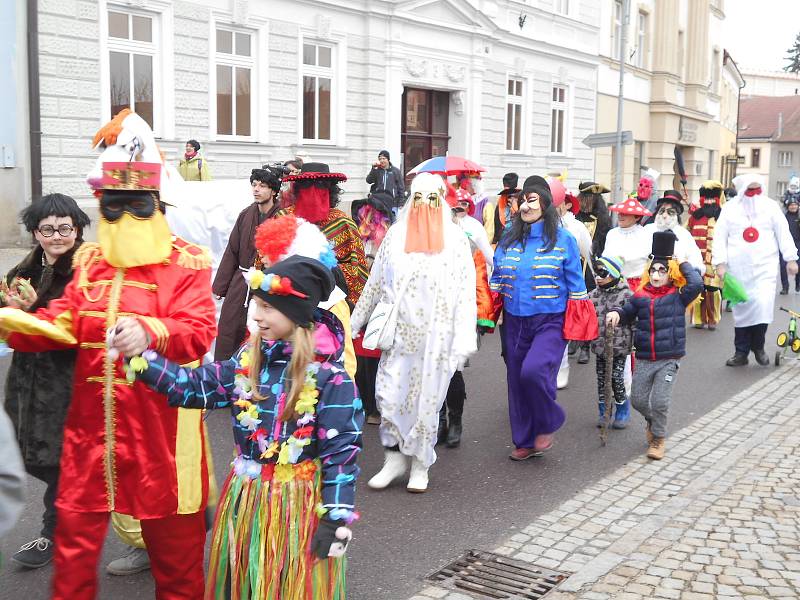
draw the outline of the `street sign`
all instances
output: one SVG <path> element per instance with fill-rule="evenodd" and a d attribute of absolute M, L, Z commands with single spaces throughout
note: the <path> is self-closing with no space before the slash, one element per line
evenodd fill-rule
<path fill-rule="evenodd" d="M 613 146 L 617 144 L 618 135 L 617 132 L 610 132 L 608 133 L 601 133 L 591 134 L 582 140 L 583 144 L 591 148 L 610 146 Z M 623 145 L 629 145 L 633 143 L 632 131 L 621 131 Z"/>

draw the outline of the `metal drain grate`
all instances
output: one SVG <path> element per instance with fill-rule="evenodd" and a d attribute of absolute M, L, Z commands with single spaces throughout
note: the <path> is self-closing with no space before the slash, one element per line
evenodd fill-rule
<path fill-rule="evenodd" d="M 552 570 L 494 553 L 470 550 L 449 565 L 427 577 L 427 580 L 445 588 L 469 592 L 483 598 L 509 600 L 538 600 L 569 576 L 567 573 Z"/>

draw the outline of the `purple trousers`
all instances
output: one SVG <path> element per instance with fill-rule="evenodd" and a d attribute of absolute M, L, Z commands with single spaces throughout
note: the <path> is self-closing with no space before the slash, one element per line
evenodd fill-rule
<path fill-rule="evenodd" d="M 501 339 L 507 370 L 509 412 L 513 444 L 518 448 L 533 448 L 536 435 L 554 433 L 562 426 L 565 420 L 564 410 L 556 403 L 556 378 L 566 345 L 562 333 L 564 314 L 560 313 L 518 317 L 504 311 Z"/>

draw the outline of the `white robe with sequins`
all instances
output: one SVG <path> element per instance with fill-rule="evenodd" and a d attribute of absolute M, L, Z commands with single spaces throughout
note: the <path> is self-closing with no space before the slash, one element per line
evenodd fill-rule
<path fill-rule="evenodd" d="M 381 443 L 386 447 L 399 446 L 402 453 L 417 458 L 428 468 L 436 459 L 434 448 L 437 436 L 439 410 L 444 402 L 450 380 L 458 366 L 476 350 L 476 288 L 475 269 L 468 240 L 461 229 L 453 223 L 446 223 L 444 250 L 437 254 L 405 253 L 406 223 L 398 222 L 390 228 L 376 255 L 368 280 L 351 317 L 351 324 L 354 334 L 364 328 L 378 301 L 398 303 L 398 315 L 394 347 L 382 353 L 376 380 L 376 400 L 382 419 L 380 430 Z"/>

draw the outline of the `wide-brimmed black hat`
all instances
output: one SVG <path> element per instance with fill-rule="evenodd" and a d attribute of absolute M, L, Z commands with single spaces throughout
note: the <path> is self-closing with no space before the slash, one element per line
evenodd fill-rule
<path fill-rule="evenodd" d="M 583 182 L 579 183 L 579 194 L 605 194 L 611 191 L 605 186 L 601 184 L 594 182 L 590 181 L 588 182 Z"/>
<path fill-rule="evenodd" d="M 301 172 L 296 175 L 288 175 L 283 178 L 283 181 L 325 180 L 343 181 L 347 181 L 347 176 L 342 173 L 331 173 L 328 165 L 324 163 L 306 162 L 301 167 Z"/>

